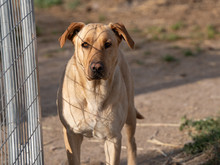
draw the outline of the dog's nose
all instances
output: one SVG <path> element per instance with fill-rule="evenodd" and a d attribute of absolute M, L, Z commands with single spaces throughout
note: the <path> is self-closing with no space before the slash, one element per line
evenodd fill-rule
<path fill-rule="evenodd" d="M 90 67 L 90 69 L 94 72 L 100 72 L 104 69 L 104 65 L 100 62 L 93 62 Z"/>

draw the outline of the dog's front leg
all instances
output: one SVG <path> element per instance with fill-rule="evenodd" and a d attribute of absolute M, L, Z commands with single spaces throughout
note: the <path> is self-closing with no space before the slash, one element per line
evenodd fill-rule
<path fill-rule="evenodd" d="M 121 146 L 121 139 L 122 137 L 120 133 L 118 136 L 110 139 L 105 140 L 105 151 L 106 161 L 106 165 L 118 165 L 120 164 L 120 160 Z"/>
<path fill-rule="evenodd" d="M 72 131 L 67 131 L 64 127 L 63 129 L 64 136 L 64 140 L 66 148 L 66 149 L 69 165 L 80 165 L 80 151 L 81 145 L 83 138 L 84 137 L 80 134 L 76 134 Z"/>

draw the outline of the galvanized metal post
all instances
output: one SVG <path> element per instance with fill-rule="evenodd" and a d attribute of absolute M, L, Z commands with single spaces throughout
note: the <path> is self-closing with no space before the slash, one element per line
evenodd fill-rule
<path fill-rule="evenodd" d="M 36 109 L 39 111 L 36 111 L 37 120 L 36 121 L 38 124 L 37 137 L 36 137 L 38 141 L 37 142 L 37 149 L 38 153 L 37 158 L 37 164 L 41 164 L 42 165 L 44 164 L 43 147 L 43 140 L 42 127 L 41 116 L 42 118 L 41 110 L 40 93 L 39 75 L 39 68 L 37 54 L 37 43 L 35 19 L 34 4 L 34 0 L 29 1 L 31 2 L 30 6 L 32 10 L 31 20 L 32 24 L 32 39 L 34 40 L 33 43 L 33 49 L 34 59 L 32 59 L 34 64 L 34 67 L 36 67 L 35 72 L 35 92 L 37 96 L 36 103 Z"/>
<path fill-rule="evenodd" d="M 31 68 L 32 70 L 31 64 L 29 59 L 30 59 L 32 55 L 30 52 L 30 46 L 28 46 L 28 45 L 30 41 L 29 37 L 30 37 L 31 30 L 28 24 L 27 14 L 28 14 L 26 1 L 23 1 L 20 3 L 21 7 L 21 18 L 23 19 L 22 23 L 23 45 L 23 51 L 25 48 L 24 55 L 24 61 L 26 61 L 25 65 L 24 66 L 25 79 L 27 79 L 26 84 L 26 97 L 25 97 L 27 108 L 26 106 L 27 112 L 27 116 L 28 122 L 27 120 L 28 126 L 28 134 L 29 140 L 28 144 L 29 160 L 28 164 L 33 164 L 35 156 L 36 156 L 33 147 L 34 149 L 34 141 L 33 136 L 32 134 L 34 130 L 31 117 L 31 113 L 35 112 L 34 111 L 34 108 L 32 104 L 31 103 L 33 99 L 33 97 L 31 91 L 29 91 L 33 89 L 32 84 L 32 79 Z"/>
<path fill-rule="evenodd" d="M 33 0 L 0 0 L 0 76 L 0 115 L 3 115 L 3 120 L 0 118 L 1 127 L 3 131 L 0 134 L 0 165 L 30 165 L 34 164 L 39 165 L 43 165 L 43 150 L 41 128 L 40 122 L 41 116 L 40 101 L 38 71 L 36 52 L 36 33 L 34 15 L 34 7 Z M 6 118 L 6 123 L 4 119 L 4 118 Z"/>
<path fill-rule="evenodd" d="M 2 48 L 3 52 L 2 57 L 2 66 L 5 76 L 4 74 L 5 79 L 4 84 L 6 92 L 6 99 L 7 105 L 5 106 L 7 119 L 6 117 L 6 123 L 8 127 L 8 142 L 9 160 L 9 164 L 13 164 L 16 160 L 16 156 L 18 155 L 18 145 L 19 141 L 18 137 L 17 122 L 18 118 L 16 100 L 16 95 L 15 82 L 13 81 L 15 77 L 15 71 L 13 67 L 13 50 L 14 46 L 12 40 L 11 26 L 12 26 L 11 14 L 10 1 L 5 0 L 1 0 L 1 4 L 5 4 L 1 11 L 1 23 L 2 43 Z"/>
<path fill-rule="evenodd" d="M 39 164 L 43 162 L 42 149 L 41 134 L 40 136 L 41 128 L 39 124 L 40 122 L 40 115 L 38 110 L 39 108 L 39 99 L 38 82 L 36 82 L 37 78 L 37 68 L 35 56 L 35 48 L 36 36 L 35 27 L 33 23 L 34 21 L 34 14 L 33 1 L 27 0 L 23 0 L 21 3 L 22 19 L 25 15 L 26 16 L 26 20 L 25 18 L 22 23 L 23 38 L 23 44 L 26 49 L 24 53 L 24 60 L 27 61 L 26 65 L 24 66 L 25 70 L 25 77 L 29 76 L 26 87 L 27 95 L 26 97 L 27 105 L 31 105 L 29 106 L 28 115 L 28 135 L 30 138 L 29 142 L 29 146 L 30 164 L 34 163 Z M 34 103 L 33 100 L 37 100 Z"/>

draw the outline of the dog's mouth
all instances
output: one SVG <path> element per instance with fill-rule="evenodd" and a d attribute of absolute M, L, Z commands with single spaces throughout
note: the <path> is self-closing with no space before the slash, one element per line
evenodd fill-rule
<path fill-rule="evenodd" d="M 94 75 L 90 76 L 89 77 L 90 82 L 92 80 L 99 80 L 104 79 L 104 78 L 103 74 L 99 73 L 95 73 L 97 74 L 92 74 Z"/>
<path fill-rule="evenodd" d="M 96 76 L 92 79 L 94 80 L 98 80 L 103 78 L 100 76 Z"/>

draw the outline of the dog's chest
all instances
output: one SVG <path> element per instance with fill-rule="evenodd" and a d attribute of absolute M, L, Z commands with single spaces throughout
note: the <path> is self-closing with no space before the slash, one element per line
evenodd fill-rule
<path fill-rule="evenodd" d="M 88 119 L 84 119 L 86 120 L 81 121 L 75 129 L 74 127 L 74 132 L 76 133 L 80 133 L 87 137 L 93 137 L 101 139 L 105 139 L 109 134 L 109 130 L 107 126 L 100 120 L 98 119 L 94 121 L 95 120 Z"/>
<path fill-rule="evenodd" d="M 113 125 L 115 116 L 113 115 L 117 114 L 112 112 L 116 109 L 119 110 L 118 106 L 117 108 L 112 106 L 116 104 L 116 101 L 108 98 L 108 94 L 106 88 L 106 84 L 104 83 L 98 88 L 94 89 L 94 84 L 86 87 L 83 89 L 79 86 L 69 85 L 67 89 L 71 89 L 66 92 L 70 95 L 65 95 L 70 104 L 66 103 L 64 108 L 66 110 L 64 115 L 67 123 L 68 123 L 75 133 L 80 133 L 87 137 L 95 137 L 103 139 L 113 135 L 114 129 Z"/>
<path fill-rule="evenodd" d="M 97 102 L 97 100 L 95 99 L 87 101 L 86 106 L 82 107 L 78 104 L 78 108 L 77 106 L 73 107 L 72 105 L 70 113 L 69 115 L 67 110 L 65 117 L 75 133 L 79 133 L 82 134 L 87 137 L 94 137 L 102 139 L 104 139 L 109 135 L 111 134 L 111 122 L 110 117 L 111 119 L 111 114 L 108 114 L 108 110 L 103 109 L 102 104 L 101 102 Z M 106 115 L 108 115 L 107 119 Z M 85 105 L 85 103 L 82 104 Z M 102 112 L 105 111 L 104 113 Z"/>

